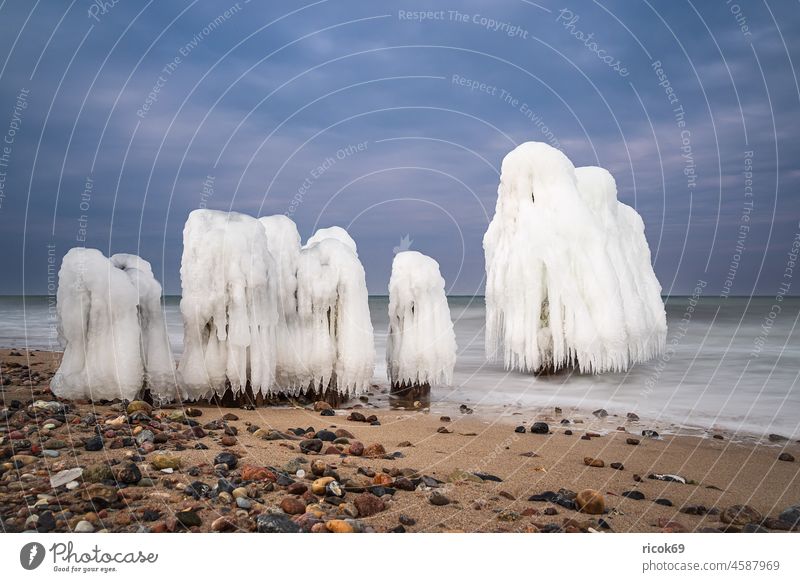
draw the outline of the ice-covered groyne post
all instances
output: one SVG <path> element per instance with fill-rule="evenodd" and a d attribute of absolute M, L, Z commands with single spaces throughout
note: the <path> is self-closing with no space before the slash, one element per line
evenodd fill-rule
<path fill-rule="evenodd" d="M 429 399 L 431 385 L 451 383 L 457 349 L 452 322 L 445 292 L 445 282 L 440 273 L 438 263 L 432 258 L 415 251 L 403 251 L 394 256 L 389 286 L 389 321 L 386 353 L 387 373 L 391 386 L 391 393 L 394 398 L 405 403 Z"/>
<path fill-rule="evenodd" d="M 195 399 L 226 395 L 241 400 L 249 386 L 251 392 L 246 396 L 259 400 L 272 393 L 276 362 L 276 329 L 278 318 L 276 280 L 276 265 L 269 251 L 267 237 L 262 223 L 250 216 L 238 213 L 199 209 L 190 213 L 184 229 L 181 274 L 182 289 L 181 310 L 184 322 L 184 351 L 178 369 L 185 397 Z"/>
<path fill-rule="evenodd" d="M 650 263 L 650 256 L 640 216 L 632 209 L 617 202 L 613 177 L 598 168 L 576 171 L 569 159 L 560 151 L 544 143 L 528 142 L 517 147 L 503 159 L 496 211 L 483 240 L 486 259 L 486 357 L 502 357 L 507 368 L 536 372 L 571 367 L 590 373 L 620 371 L 663 352 L 666 334 L 666 319 L 658 283 Z"/>
<path fill-rule="evenodd" d="M 161 287 L 154 277 L 149 263 L 135 255 L 120 254 L 107 258 L 98 250 L 78 247 L 67 252 L 60 267 L 57 306 L 59 338 L 64 348 L 62 361 L 51 382 L 51 389 L 56 396 L 71 399 L 136 399 L 146 388 L 156 400 L 166 401 L 175 398 L 175 374 L 161 304 Z"/>
<path fill-rule="evenodd" d="M 315 233 L 300 252 L 297 271 L 297 340 L 302 349 L 302 354 L 291 374 L 295 386 L 313 393 L 314 397 L 336 404 L 367 390 L 373 375 L 374 361 L 373 330 L 370 317 L 365 273 L 356 253 L 355 243 L 343 229 L 336 227 Z"/>

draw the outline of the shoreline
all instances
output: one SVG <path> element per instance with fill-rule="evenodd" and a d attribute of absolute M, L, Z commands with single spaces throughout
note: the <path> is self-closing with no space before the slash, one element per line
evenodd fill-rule
<path fill-rule="evenodd" d="M 453 403 L 435 403 L 428 412 L 388 409 L 388 394 L 379 388 L 339 409 L 324 413 L 312 407 L 274 406 L 248 410 L 193 403 L 185 409 L 172 405 L 137 415 L 118 403 L 70 402 L 61 422 L 57 403 L 30 408 L 31 400 L 53 401 L 47 386 L 59 354 L 40 352 L 10 356 L 11 350 L 0 350 L 4 376 L 12 380 L 0 393 L 7 408 L 15 398 L 21 402 L 0 425 L 0 466 L 0 513 L 4 531 L 183 531 L 273 531 L 272 527 L 313 531 L 543 531 L 659 532 L 664 531 L 786 531 L 787 524 L 777 518 L 800 501 L 800 462 L 777 460 L 781 453 L 800 458 L 800 444 L 794 441 L 767 443 L 731 440 L 728 435 L 671 435 L 624 412 L 601 417 L 569 408 L 521 412 L 508 407 L 504 413 L 466 402 L 472 413 Z M 588 514 L 575 510 L 572 496 L 588 488 L 599 492 L 604 500 L 604 513 Z M 334 476 L 344 489 L 344 498 L 311 491 L 320 475 Z M 82 476 L 52 488 L 50 478 L 80 467 Z M 757 512 L 746 519 L 729 508 L 742 504 Z M 649 475 L 680 475 L 687 483 L 649 479 Z M 534 422 L 547 423 L 547 434 L 531 433 Z M 356 420 L 358 414 L 379 420 L 376 426 Z M 642 431 L 656 429 L 659 438 L 642 437 Z M 219 489 L 222 478 L 231 484 L 231 492 Z M 234 468 L 219 467 L 219 459 L 230 461 Z M 28 371 L 14 366 L 31 360 Z"/>

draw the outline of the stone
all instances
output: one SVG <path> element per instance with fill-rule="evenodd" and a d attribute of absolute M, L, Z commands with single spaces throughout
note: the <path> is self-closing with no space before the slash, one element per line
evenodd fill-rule
<path fill-rule="evenodd" d="M 149 416 L 152 412 L 153 408 L 150 404 L 144 401 L 140 400 L 134 400 L 129 403 L 126 409 L 127 415 L 132 415 L 137 412 L 143 412 Z"/>
<path fill-rule="evenodd" d="M 795 457 L 789 453 L 787 452 L 783 452 L 778 456 L 778 460 L 786 462 L 795 462 Z"/>
<path fill-rule="evenodd" d="M 86 520 L 82 520 L 77 523 L 73 529 L 74 533 L 92 533 L 95 529 L 91 522 Z"/>
<path fill-rule="evenodd" d="M 202 520 L 196 512 L 189 510 L 184 511 L 180 511 L 175 513 L 175 520 L 183 526 L 187 528 L 194 527 L 202 525 Z"/>
<path fill-rule="evenodd" d="M 331 410 L 332 406 L 328 403 L 324 401 L 316 401 L 313 405 L 313 410 L 317 412 L 320 412 L 326 410 Z"/>
<path fill-rule="evenodd" d="M 378 443 L 374 443 L 367 446 L 364 450 L 364 456 L 369 457 L 380 457 L 386 454 L 386 451 L 382 444 Z"/>
<path fill-rule="evenodd" d="M 432 505 L 439 506 L 443 506 L 447 505 L 451 503 L 450 499 L 442 493 L 438 491 L 433 491 L 429 497 L 429 501 Z"/>
<path fill-rule="evenodd" d="M 584 464 L 591 467 L 601 468 L 605 466 L 603 461 L 601 459 L 597 459 L 590 457 L 584 457 Z"/>
<path fill-rule="evenodd" d="M 142 476 L 140 469 L 135 463 L 130 462 L 114 467 L 112 471 L 117 482 L 124 484 L 136 484 L 141 480 Z"/>
<path fill-rule="evenodd" d="M 316 432 L 316 437 L 324 442 L 330 442 L 334 441 L 337 437 L 334 433 L 328 430 L 321 430 Z"/>
<path fill-rule="evenodd" d="M 631 421 L 638 421 L 640 420 L 639 416 L 635 413 L 631 412 L 628 412 L 626 416 L 627 419 Z"/>
<path fill-rule="evenodd" d="M 657 438 L 659 437 L 659 433 L 657 431 L 649 429 L 645 429 L 641 433 L 643 437 L 650 438 Z"/>
<path fill-rule="evenodd" d="M 284 513 L 263 513 L 256 518 L 256 530 L 259 533 L 299 533 L 304 530 L 294 522 Z"/>
<path fill-rule="evenodd" d="M 620 496 L 635 500 L 645 500 L 645 495 L 641 491 L 633 490 L 625 491 Z"/>
<path fill-rule="evenodd" d="M 736 504 L 728 507 L 723 510 L 720 516 L 720 520 L 724 523 L 738 526 L 742 526 L 753 523 L 760 523 L 763 519 L 762 514 L 749 505 L 740 505 Z"/>
<path fill-rule="evenodd" d="M 412 526 L 416 524 L 416 520 L 414 518 L 404 514 L 400 514 L 398 518 L 399 523 L 404 526 L 408 527 Z"/>
<path fill-rule="evenodd" d="M 353 503 L 358 510 L 359 516 L 364 517 L 369 517 L 378 513 L 385 509 L 385 504 L 383 500 L 371 493 L 366 492 L 357 496 L 353 501 Z"/>
<path fill-rule="evenodd" d="M 783 522 L 788 524 L 793 527 L 796 527 L 800 526 L 800 504 L 790 506 L 785 509 L 779 514 L 778 519 Z"/>
<path fill-rule="evenodd" d="M 281 510 L 290 515 L 300 515 L 306 512 L 306 504 L 301 499 L 294 497 L 288 496 L 281 499 L 280 506 Z"/>
<path fill-rule="evenodd" d="M 213 521 L 211 527 L 212 531 L 219 532 L 228 532 L 233 531 L 237 529 L 237 525 L 231 518 L 226 516 L 222 516 Z"/>
<path fill-rule="evenodd" d="M 320 495 L 324 495 L 326 490 L 327 485 L 331 482 L 335 480 L 334 477 L 328 476 L 326 477 L 322 477 L 313 481 L 311 486 L 311 490 L 313 494 Z"/>
<path fill-rule="evenodd" d="M 89 501 L 101 508 L 104 508 L 114 503 L 119 499 L 116 488 L 107 486 L 99 483 L 94 483 L 89 485 L 81 492 L 81 496 L 85 501 Z"/>
<path fill-rule="evenodd" d="M 506 509 L 497 514 L 497 518 L 499 521 L 508 522 L 513 522 L 518 521 L 522 517 L 520 513 L 512 510 Z"/>
<path fill-rule="evenodd" d="M 185 416 L 193 418 L 200 417 L 203 415 L 203 411 L 201 409 L 195 408 L 189 407 L 191 408 L 186 408 L 184 411 Z"/>
<path fill-rule="evenodd" d="M 624 470 L 624 466 L 623 463 L 619 462 L 614 462 L 610 464 L 610 467 L 616 470 Z"/>
<path fill-rule="evenodd" d="M 235 469 L 238 463 L 238 459 L 232 452 L 223 451 L 217 455 L 214 459 L 214 465 L 224 464 L 229 470 Z"/>
<path fill-rule="evenodd" d="M 146 443 L 155 441 L 155 434 L 150 430 L 146 429 L 142 431 L 135 437 L 135 441 L 140 447 Z"/>
<path fill-rule="evenodd" d="M 361 442 L 357 441 L 353 441 L 348 448 L 348 454 L 355 456 L 363 456 L 365 448 Z"/>
<path fill-rule="evenodd" d="M 61 471 L 55 474 L 50 477 L 50 485 L 52 488 L 56 488 L 75 480 L 82 476 L 84 470 L 80 467 L 73 468 Z"/>
<path fill-rule="evenodd" d="M 593 415 L 599 418 L 604 418 L 608 416 L 608 412 L 604 409 L 601 408 L 596 410 L 592 412 Z"/>
<path fill-rule="evenodd" d="M 534 422 L 530 428 L 530 432 L 534 434 L 549 434 L 549 425 L 544 422 Z"/>
<path fill-rule="evenodd" d="M 626 444 L 635 446 L 640 444 L 640 440 L 636 438 L 629 437 L 627 438 L 626 439 Z"/>
<path fill-rule="evenodd" d="M 415 491 L 416 487 L 413 482 L 409 479 L 405 477 L 399 477 L 394 480 L 392 486 L 396 489 L 406 491 Z"/>
<path fill-rule="evenodd" d="M 229 446 L 234 446 L 238 443 L 235 437 L 230 435 L 225 435 L 220 439 L 220 443 L 224 446 L 231 447 Z"/>
<path fill-rule="evenodd" d="M 299 445 L 301 452 L 305 453 L 314 452 L 319 453 L 321 450 L 323 445 L 323 441 L 315 438 L 316 439 L 307 439 L 300 441 Z"/>
<path fill-rule="evenodd" d="M 236 505 L 241 509 L 248 510 L 252 508 L 253 502 L 249 498 L 245 497 L 240 497 L 236 499 Z"/>
<path fill-rule="evenodd" d="M 88 483 L 98 483 L 107 480 L 113 479 L 113 473 L 111 467 L 106 464 L 94 464 L 85 468 L 82 476 L 84 481 Z"/>
<path fill-rule="evenodd" d="M 343 428 L 338 428 L 335 432 L 336 437 L 339 438 L 354 439 L 355 437 L 351 432 Z"/>
<path fill-rule="evenodd" d="M 277 479 L 276 475 L 271 471 L 263 467 L 247 464 L 242 467 L 241 474 L 243 480 L 248 481 L 261 481 L 265 480 L 274 481 Z"/>
<path fill-rule="evenodd" d="M 366 422 L 366 417 L 362 414 L 359 412 L 353 411 L 347 418 L 348 421 L 362 422 Z"/>
<path fill-rule="evenodd" d="M 655 499 L 654 503 L 664 506 L 670 507 L 674 506 L 671 500 L 664 498 L 657 498 L 659 499 Z"/>
<path fill-rule="evenodd" d="M 320 412 L 320 416 L 327 417 L 335 416 L 335 411 L 332 409 L 325 409 Z"/>
<path fill-rule="evenodd" d="M 702 505 L 688 505 L 680 508 L 679 512 L 689 515 L 702 516 L 708 514 L 709 510 L 706 506 Z"/>
<path fill-rule="evenodd" d="M 791 531 L 792 527 L 790 524 L 779 519 L 773 518 L 766 518 L 762 523 L 763 526 L 770 529 L 781 531 Z"/>
<path fill-rule="evenodd" d="M 773 434 L 769 434 L 768 439 L 771 442 L 784 442 L 790 440 L 786 437 L 782 435 L 771 433 Z"/>
<path fill-rule="evenodd" d="M 598 491 L 591 489 L 584 489 L 577 493 L 575 500 L 575 505 L 580 512 L 595 515 L 603 514 L 605 510 L 605 501 L 603 495 Z"/>
<path fill-rule="evenodd" d="M 347 521 L 338 519 L 333 519 L 325 523 L 325 527 L 329 532 L 334 533 L 354 533 L 355 531 L 354 527 Z"/>
<path fill-rule="evenodd" d="M 519 426 L 517 426 L 514 430 L 515 433 L 525 433 L 526 431 L 525 427 L 521 425 Z"/>
<path fill-rule="evenodd" d="M 84 445 L 85 450 L 93 452 L 95 451 L 99 451 L 103 449 L 103 439 L 101 435 L 96 435 L 88 439 Z"/>
<path fill-rule="evenodd" d="M 155 454 L 150 459 L 150 463 L 152 467 L 158 470 L 169 469 L 177 470 L 181 468 L 182 462 L 180 458 L 174 455 L 162 454 Z"/>

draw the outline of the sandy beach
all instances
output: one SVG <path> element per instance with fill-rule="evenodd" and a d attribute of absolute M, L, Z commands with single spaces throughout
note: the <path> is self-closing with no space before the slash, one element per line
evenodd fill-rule
<path fill-rule="evenodd" d="M 764 442 L 719 432 L 674 436 L 624 410 L 608 410 L 606 414 L 572 408 L 497 412 L 455 405 L 415 411 L 389 409 L 386 387 L 375 386 L 368 396 L 333 411 L 315 410 L 312 402 L 250 410 L 193 404 L 187 412 L 176 406 L 152 409 L 146 404 L 72 402 L 56 403 L 47 386 L 61 356 L 56 352 L 1 350 L 3 407 L 0 431 L 0 513 L 4 531 L 304 531 L 512 532 L 567 531 L 630 532 L 685 531 L 790 531 L 786 510 L 800 502 L 800 443 L 776 436 Z M 599 492 L 604 503 L 599 514 L 575 510 L 575 495 L 588 489 Z M 533 422 L 546 423 L 545 434 L 531 433 Z M 324 492 L 325 480 L 341 484 L 341 498 L 335 485 Z M 658 480 L 657 475 L 675 475 L 679 480 Z"/>

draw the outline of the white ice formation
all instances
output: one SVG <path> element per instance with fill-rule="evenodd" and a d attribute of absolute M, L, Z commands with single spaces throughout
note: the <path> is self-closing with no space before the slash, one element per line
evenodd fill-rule
<path fill-rule="evenodd" d="M 399 386 L 450 384 L 456 359 L 456 341 L 449 309 L 445 293 L 445 282 L 440 273 L 438 263 L 432 258 L 415 251 L 404 251 L 395 255 L 389 286 L 389 324 L 387 342 L 387 374 L 392 385 Z"/>
<path fill-rule="evenodd" d="M 355 242 L 346 230 L 337 226 L 333 226 L 331 227 L 318 229 L 308 240 L 304 248 L 307 248 L 322 240 L 329 239 L 337 240 L 346 245 L 357 257 L 357 247 Z"/>
<path fill-rule="evenodd" d="M 71 399 L 134 399 L 147 387 L 156 400 L 171 400 L 175 394 L 175 374 L 161 304 L 161 287 L 154 277 L 149 263 L 134 255 L 120 254 L 107 258 L 98 250 L 79 247 L 72 249 L 64 256 L 59 274 L 57 305 L 59 338 L 64 348 L 62 362 L 51 383 L 52 392 L 60 397 Z"/>
<path fill-rule="evenodd" d="M 256 218 L 239 213 L 200 209 L 191 212 L 184 228 L 184 247 L 181 265 L 182 298 L 181 307 L 184 323 L 184 352 L 178 368 L 184 397 L 191 399 L 204 398 L 225 393 L 229 387 L 234 396 L 243 391 L 249 381 L 254 395 L 269 395 L 272 390 L 276 364 L 277 290 L 277 266 L 270 253 L 264 227 Z"/>
<path fill-rule="evenodd" d="M 372 378 L 374 365 L 374 344 L 364 269 L 356 253 L 355 244 L 343 229 L 338 229 L 337 236 L 329 237 L 319 231 L 310 239 L 300 252 L 297 273 L 297 317 L 296 340 L 301 349 L 297 367 L 290 374 L 297 389 L 312 388 L 321 394 L 334 387 L 340 396 L 350 397 L 366 391 Z"/>
<path fill-rule="evenodd" d="M 659 285 L 652 268 L 642 221 L 636 211 L 616 200 L 616 184 L 609 173 L 599 168 L 576 169 L 562 152 L 544 143 L 528 142 L 517 147 L 503 159 L 496 212 L 483 239 L 486 258 L 486 356 L 502 358 L 507 368 L 533 372 L 575 366 L 582 372 L 620 371 L 663 352 L 666 335 L 666 319 Z"/>

